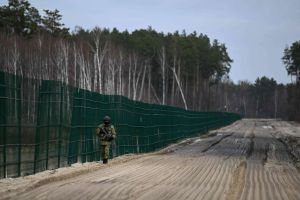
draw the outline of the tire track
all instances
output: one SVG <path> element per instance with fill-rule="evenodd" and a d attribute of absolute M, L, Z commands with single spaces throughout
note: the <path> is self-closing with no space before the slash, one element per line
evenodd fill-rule
<path fill-rule="evenodd" d="M 229 190 L 227 193 L 226 200 L 236 200 L 240 199 L 245 182 L 245 177 L 247 165 L 247 163 L 246 161 L 242 161 L 234 171 L 233 174 L 232 180 L 230 185 Z"/>
<path fill-rule="evenodd" d="M 105 168 L 69 179 L 54 182 L 26 192 L 13 195 L 10 199 L 71 199 L 177 199 L 227 199 L 233 200 L 240 199 L 300 199 L 300 192 L 298 187 L 300 183 L 300 175 L 293 164 L 286 145 L 275 137 L 275 128 L 267 128 L 279 122 L 265 120 L 242 120 L 230 126 L 214 132 L 215 136 L 204 138 L 196 142 L 192 141 L 183 145 L 172 146 L 170 153 L 147 154 L 138 158 L 125 163 L 113 164 Z"/>

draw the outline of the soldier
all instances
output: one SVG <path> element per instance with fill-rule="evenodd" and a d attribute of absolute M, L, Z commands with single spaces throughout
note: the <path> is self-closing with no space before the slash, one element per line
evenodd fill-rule
<path fill-rule="evenodd" d="M 103 119 L 103 123 L 99 125 L 96 129 L 96 133 L 100 140 L 101 148 L 101 152 L 103 163 L 103 164 L 107 164 L 109 156 L 109 148 L 111 143 L 116 137 L 116 133 L 115 129 L 113 125 L 111 125 L 111 119 L 109 116 L 105 116 Z"/>

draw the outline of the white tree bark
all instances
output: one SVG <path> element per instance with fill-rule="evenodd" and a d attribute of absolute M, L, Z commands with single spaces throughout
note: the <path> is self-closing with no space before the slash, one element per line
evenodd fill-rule
<path fill-rule="evenodd" d="M 61 48 L 63 56 L 63 62 L 61 68 L 62 66 L 63 74 L 63 79 L 66 84 L 70 83 L 69 82 L 68 66 L 69 64 L 69 44 L 66 42 L 61 41 Z"/>
<path fill-rule="evenodd" d="M 13 74 L 16 75 L 17 75 L 18 61 L 19 63 L 20 54 L 18 50 L 17 42 L 15 39 L 14 44 L 14 46 L 12 52 L 12 57 L 11 55 L 12 59 L 11 61 L 12 69 L 14 70 Z M 18 113 L 18 105 L 17 101 L 18 97 L 17 98 L 18 93 L 16 92 L 19 90 L 15 89 L 17 88 L 17 80 L 15 77 L 14 81 L 15 80 L 14 84 L 15 88 L 14 93 L 15 99 L 14 98 L 15 102 L 14 105 L 15 109 L 14 107 L 15 113 L 15 119 L 17 119 L 18 114 L 22 114 L 20 113 Z M 21 74 L 22 76 L 22 68 L 20 68 Z"/>
<path fill-rule="evenodd" d="M 80 71 L 79 74 L 79 88 L 90 90 L 91 90 L 91 79 L 89 66 L 87 60 L 86 62 L 84 57 L 83 50 L 82 48 L 81 48 L 77 55 L 78 59 L 78 63 Z"/>
<path fill-rule="evenodd" d="M 181 86 L 180 81 L 178 77 L 174 68 L 171 68 L 172 71 L 175 79 L 177 83 L 181 96 L 184 103 L 185 108 L 187 111 L 187 106 L 185 97 Z"/>
<path fill-rule="evenodd" d="M 172 82 L 171 95 L 171 105 L 174 105 L 175 95 L 175 78 L 172 78 Z M 176 62 L 177 58 L 176 57 L 176 53 L 174 53 L 173 60 L 173 69 L 176 69 Z"/>
<path fill-rule="evenodd" d="M 20 56 L 20 54 L 18 50 L 17 42 L 15 39 L 14 44 L 11 54 L 11 66 L 13 67 L 9 67 L 9 68 L 13 69 L 13 74 L 16 75 L 17 75 L 18 65 L 19 60 Z M 20 71 L 22 75 L 22 68 L 20 68 Z"/>
<path fill-rule="evenodd" d="M 102 33 L 100 29 L 98 29 L 94 31 L 93 36 L 93 42 L 94 46 L 92 45 L 90 45 L 91 48 L 94 54 L 94 62 L 95 70 L 93 74 L 94 74 L 94 85 L 95 91 L 99 91 L 101 94 L 103 91 L 103 87 L 102 82 L 103 84 L 102 75 L 102 71 L 103 63 L 105 56 L 107 52 L 108 45 L 107 40 L 102 47 L 100 44 L 101 35 Z"/>
<path fill-rule="evenodd" d="M 152 92 L 156 100 L 157 100 L 158 104 L 162 104 L 153 86 L 152 87 L 152 83 L 151 86 Z"/>
<path fill-rule="evenodd" d="M 106 90 L 106 94 L 115 94 L 115 79 L 116 69 L 114 60 L 110 55 L 108 58 L 108 70 L 106 78 L 106 87 L 105 85 Z"/>
<path fill-rule="evenodd" d="M 73 54 L 74 58 L 73 66 L 73 70 L 74 76 L 73 74 L 74 80 L 74 84 L 76 88 L 77 86 L 77 55 L 76 50 L 77 52 L 76 48 L 76 44 L 74 42 L 73 45 L 73 52 L 74 56 Z"/>
<path fill-rule="evenodd" d="M 123 84 L 122 80 L 122 76 L 123 60 L 123 54 L 122 50 L 119 50 L 119 57 L 118 72 L 118 87 L 117 85 L 118 89 L 117 94 L 120 95 L 122 95 L 123 94 L 122 89 L 122 84 Z"/>
<path fill-rule="evenodd" d="M 160 60 L 161 69 L 162 73 L 162 104 L 165 105 L 166 89 L 166 55 L 165 48 L 164 45 L 161 49 L 159 58 Z"/>
<path fill-rule="evenodd" d="M 135 54 L 133 58 L 133 60 L 134 64 L 133 62 L 134 67 L 132 77 L 133 94 L 133 100 L 137 100 L 137 97 L 138 85 L 141 75 L 141 74 L 143 70 L 141 68 L 138 72 L 138 56 Z"/>
<path fill-rule="evenodd" d="M 130 55 L 129 58 L 129 63 L 128 78 L 128 98 L 131 98 L 131 75 L 132 71 L 131 73 L 132 65 L 132 59 Z"/>
<path fill-rule="evenodd" d="M 151 80 L 151 64 L 148 68 L 149 71 L 148 76 L 148 103 L 151 103 L 151 83 L 152 85 Z"/>
<path fill-rule="evenodd" d="M 147 69 L 147 64 L 146 62 L 144 66 L 143 73 L 141 83 L 140 91 L 139 92 L 139 96 L 138 100 L 140 101 L 142 97 L 142 95 L 144 92 L 144 88 L 145 76 Z"/>

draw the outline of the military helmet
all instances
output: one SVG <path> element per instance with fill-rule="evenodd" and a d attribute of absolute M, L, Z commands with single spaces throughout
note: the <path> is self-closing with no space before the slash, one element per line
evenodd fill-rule
<path fill-rule="evenodd" d="M 103 118 L 103 122 L 106 124 L 110 124 L 111 120 L 112 119 L 108 116 L 106 116 Z"/>

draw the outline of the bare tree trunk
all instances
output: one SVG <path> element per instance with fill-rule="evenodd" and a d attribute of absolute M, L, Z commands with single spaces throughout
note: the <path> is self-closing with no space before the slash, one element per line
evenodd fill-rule
<path fill-rule="evenodd" d="M 132 71 L 131 73 L 132 65 L 132 60 L 130 55 L 129 58 L 129 63 L 128 78 L 128 98 L 131 98 L 131 75 Z"/>
<path fill-rule="evenodd" d="M 137 100 L 137 91 L 138 85 L 142 71 L 144 70 L 140 69 L 139 73 L 138 70 L 138 58 L 136 54 L 134 57 L 134 64 L 133 79 L 132 78 L 133 82 L 132 84 L 133 86 L 133 100 Z"/>
<path fill-rule="evenodd" d="M 199 84 L 201 94 L 199 100 L 199 109 L 197 110 L 201 111 L 205 109 L 204 105 L 205 97 L 205 80 L 202 76 L 201 78 L 200 85 Z"/>
<path fill-rule="evenodd" d="M 133 60 L 134 66 L 132 76 L 132 83 L 133 89 L 132 87 L 133 91 L 133 100 L 136 100 L 136 84 L 137 80 L 136 82 L 137 77 L 136 79 L 137 64 L 137 59 L 136 55 L 134 55 Z"/>
<path fill-rule="evenodd" d="M 178 79 L 181 80 L 181 62 L 182 61 L 178 60 L 178 64 L 177 75 Z M 175 99 L 178 99 L 179 94 L 180 96 L 180 91 L 177 89 L 175 89 Z M 177 103 L 179 102 L 174 102 L 176 103 L 176 106 L 180 105 Z M 175 70 L 177 69 L 175 68 L 174 68 Z M 175 78 L 174 75 L 173 77 Z"/>
<path fill-rule="evenodd" d="M 107 40 L 105 43 L 102 48 L 100 45 L 101 30 L 95 30 L 94 34 L 93 35 L 93 42 L 95 47 L 92 46 L 94 45 L 90 45 L 91 48 L 94 53 L 94 64 L 95 68 L 94 75 L 94 86 L 95 90 L 100 92 L 101 93 L 103 92 L 103 88 L 102 71 L 102 67 L 105 56 L 107 51 L 107 47 L 108 45 Z"/>
<path fill-rule="evenodd" d="M 208 92 L 208 96 L 206 100 L 207 100 L 207 109 L 205 110 L 210 111 L 210 98 L 211 100 L 210 91 L 210 83 L 209 85 L 210 80 L 208 78 L 206 81 L 206 84 Z"/>
<path fill-rule="evenodd" d="M 106 81 L 105 92 L 107 94 L 115 94 L 115 64 L 113 58 L 110 56 L 109 55 L 108 62 L 108 69 L 106 78 L 105 83 Z"/>
<path fill-rule="evenodd" d="M 193 105 L 193 110 L 196 110 L 197 105 L 196 104 L 197 100 L 196 102 L 197 96 L 197 90 L 198 86 L 197 88 L 198 82 L 198 66 L 197 66 L 195 74 L 193 75 L 194 79 L 193 84 L 193 93 L 192 97 L 193 95 L 192 99 Z"/>
<path fill-rule="evenodd" d="M 79 88 L 86 89 L 92 90 L 91 89 L 91 79 L 89 66 L 87 61 L 85 60 L 83 52 L 83 50 L 81 47 L 80 52 L 78 52 L 78 63 L 80 71 L 79 74 Z"/>
<path fill-rule="evenodd" d="M 117 94 L 121 95 L 123 94 L 122 91 L 122 74 L 123 58 L 123 54 L 121 49 L 119 52 L 119 62 L 118 73 L 119 71 L 118 76 L 119 74 L 118 81 L 118 90 Z"/>
<path fill-rule="evenodd" d="M 76 47 L 75 43 L 73 43 L 73 47 L 74 61 L 74 65 L 73 63 L 74 67 L 73 65 L 74 69 L 74 76 L 73 74 L 74 78 L 74 84 L 76 88 L 77 86 L 77 58 Z"/>
<path fill-rule="evenodd" d="M 12 66 L 14 67 L 12 67 L 14 71 L 13 74 L 16 75 L 17 75 L 17 69 L 20 56 L 20 54 L 18 50 L 16 38 L 14 41 L 14 46 L 12 52 Z M 15 113 L 15 119 L 17 119 L 17 115 L 20 113 L 18 113 L 17 104 L 18 106 L 17 99 L 18 99 L 17 94 L 18 96 L 17 91 L 19 90 L 15 89 L 14 92 L 15 92 L 14 96 L 15 94 L 15 101 L 14 105 L 15 109 L 14 107 Z M 17 87 L 17 80 L 15 77 L 15 81 L 14 83 L 16 89 Z M 20 69 L 21 71 L 22 73 L 22 69 Z"/>
<path fill-rule="evenodd" d="M 182 90 L 182 89 L 179 78 L 178 77 L 174 68 L 171 68 L 172 71 L 178 86 L 179 90 L 181 94 L 182 99 L 184 103 L 185 108 L 187 111 L 187 106 L 184 94 Z"/>
<path fill-rule="evenodd" d="M 162 94 L 163 92 L 162 97 L 162 104 L 165 105 L 166 89 L 166 75 L 165 77 L 166 71 L 166 58 L 165 47 L 163 46 L 160 53 L 160 62 L 162 74 Z"/>
<path fill-rule="evenodd" d="M 20 57 L 20 54 L 18 50 L 16 38 L 14 41 L 14 46 L 12 52 L 12 69 L 14 70 L 13 73 L 15 75 L 17 75 L 18 62 Z M 21 74 L 22 72 L 22 68 L 20 68 Z"/>
<path fill-rule="evenodd" d="M 63 78 L 65 83 L 68 84 L 69 84 L 69 75 L 68 71 L 69 59 L 69 44 L 65 42 L 61 41 L 61 47 L 63 59 L 64 62 L 62 63 L 63 75 L 64 77 Z"/>
<path fill-rule="evenodd" d="M 139 93 L 139 97 L 138 100 L 140 101 L 142 97 L 143 91 L 144 93 L 144 88 L 145 76 L 147 69 L 147 64 L 146 62 L 144 68 L 143 72 L 141 85 Z"/>
<path fill-rule="evenodd" d="M 175 79 L 173 76 L 172 80 L 172 84 L 171 95 L 171 105 L 174 105 L 175 93 Z M 176 57 L 174 54 L 173 61 L 173 69 L 177 70 L 176 69 Z"/>
<path fill-rule="evenodd" d="M 259 106 L 259 97 L 257 97 L 256 106 L 256 114 L 255 114 L 257 119 L 258 115 L 259 110 L 258 112 Z"/>
<path fill-rule="evenodd" d="M 161 102 L 153 86 L 152 85 L 151 83 L 151 88 L 153 92 L 153 94 L 156 99 L 159 105 L 160 103 L 161 105 Z"/>
<path fill-rule="evenodd" d="M 199 102 L 201 101 L 199 101 L 201 97 L 202 93 L 201 95 L 200 90 L 201 92 L 200 87 L 200 79 L 199 81 L 200 73 L 200 66 L 197 67 L 196 82 L 196 89 L 197 87 L 196 92 L 196 97 L 197 95 L 196 99 L 193 100 L 196 102 L 196 106 L 195 110 L 199 110 L 197 111 L 201 110 L 199 108 Z"/>
<path fill-rule="evenodd" d="M 149 66 L 148 70 L 149 68 L 148 79 L 148 103 L 151 103 L 151 83 L 152 85 L 151 80 L 151 66 Z"/>
<path fill-rule="evenodd" d="M 184 92 L 186 97 L 188 97 L 189 93 L 187 92 L 189 91 L 188 88 L 188 77 L 187 76 L 189 75 L 185 75 L 183 78 L 183 81 L 181 82 L 184 82 L 184 88 L 183 86 L 184 91 L 182 92 Z M 184 78 L 185 76 L 185 80 Z"/>

